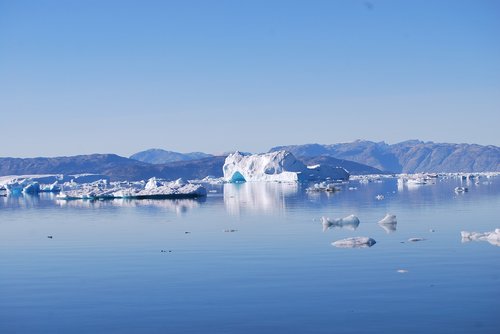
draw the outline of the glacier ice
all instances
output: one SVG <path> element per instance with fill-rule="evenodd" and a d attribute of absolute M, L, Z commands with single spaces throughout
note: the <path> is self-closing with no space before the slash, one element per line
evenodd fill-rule
<path fill-rule="evenodd" d="M 340 248 L 365 248 L 373 246 L 377 242 L 373 239 L 368 237 L 354 237 L 352 238 L 348 238 L 339 240 L 332 243 L 333 246 Z"/>
<path fill-rule="evenodd" d="M 285 151 L 278 151 L 269 153 L 248 155 L 237 151 L 226 158 L 223 168 L 224 180 L 228 182 L 265 181 L 288 182 L 302 182 L 316 180 L 323 180 L 328 178 L 338 180 L 345 180 L 349 178 L 349 175 L 345 169 L 341 168 L 324 167 L 319 165 L 308 167 L 296 158 L 292 153 Z"/>
<path fill-rule="evenodd" d="M 463 231 L 461 232 L 462 242 L 475 241 L 486 241 L 493 245 L 498 246 L 500 246 L 500 229 L 498 228 L 494 230 L 494 231 L 482 233 L 478 232 L 473 232 Z"/>

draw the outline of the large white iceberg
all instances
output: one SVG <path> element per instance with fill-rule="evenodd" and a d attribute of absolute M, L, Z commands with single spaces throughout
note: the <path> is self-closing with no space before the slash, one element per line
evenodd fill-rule
<path fill-rule="evenodd" d="M 228 182 L 263 181 L 288 182 L 302 182 L 311 180 L 332 179 L 345 180 L 349 178 L 349 175 L 345 169 L 341 168 L 324 167 L 317 165 L 309 168 L 295 157 L 292 153 L 285 151 L 276 151 L 271 153 L 247 155 L 237 152 L 229 155 L 226 159 L 223 168 L 224 180 Z"/>

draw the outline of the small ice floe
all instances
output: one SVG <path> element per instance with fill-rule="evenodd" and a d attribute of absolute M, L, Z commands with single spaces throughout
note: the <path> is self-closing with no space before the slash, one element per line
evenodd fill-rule
<path fill-rule="evenodd" d="M 396 231 L 396 227 L 397 223 L 396 215 L 390 214 L 386 214 L 384 218 L 377 223 L 388 233 L 391 233 Z"/>
<path fill-rule="evenodd" d="M 408 273 L 408 270 L 402 269 L 397 270 L 398 273 Z"/>
<path fill-rule="evenodd" d="M 353 190 L 357 190 L 357 187 L 349 187 L 348 190 L 353 191 Z"/>
<path fill-rule="evenodd" d="M 334 192 L 338 190 L 335 186 L 335 185 L 331 183 L 321 182 L 320 183 L 316 183 L 312 186 L 307 188 L 306 191 L 309 192 Z"/>
<path fill-rule="evenodd" d="M 377 242 L 373 239 L 368 237 L 354 237 L 352 238 L 348 238 L 339 240 L 332 243 L 333 246 L 340 248 L 365 248 L 373 246 Z"/>
<path fill-rule="evenodd" d="M 383 200 L 385 198 L 384 195 L 379 194 L 375 196 L 375 199 L 379 200 Z"/>
<path fill-rule="evenodd" d="M 411 186 L 425 185 L 427 184 L 427 180 L 425 178 L 421 177 L 416 177 L 407 180 L 407 184 L 408 186 L 413 185 Z"/>
<path fill-rule="evenodd" d="M 321 221 L 323 226 L 323 231 L 325 231 L 330 228 L 343 228 L 351 230 L 356 230 L 360 223 L 360 221 L 358 217 L 352 214 L 348 216 L 343 218 L 331 219 L 327 217 L 321 217 Z"/>
<path fill-rule="evenodd" d="M 482 233 L 476 232 L 471 232 L 463 231 L 461 232 L 462 242 L 477 241 L 486 241 L 493 245 L 498 246 L 500 246 L 500 229 L 498 228 L 494 230 L 494 231 Z"/>
<path fill-rule="evenodd" d="M 228 233 L 230 233 L 239 231 L 235 229 L 226 229 L 222 231 Z"/>
<path fill-rule="evenodd" d="M 408 242 L 417 242 L 427 240 L 424 238 L 419 237 L 413 237 L 415 238 L 410 238 L 409 237 Z"/>
<path fill-rule="evenodd" d="M 468 192 L 468 188 L 466 187 L 457 187 L 454 189 L 455 193 L 463 193 Z"/>

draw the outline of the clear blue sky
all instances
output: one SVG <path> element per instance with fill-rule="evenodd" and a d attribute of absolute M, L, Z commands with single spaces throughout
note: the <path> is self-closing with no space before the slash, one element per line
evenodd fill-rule
<path fill-rule="evenodd" d="M 132 1 L 116 0 L 44 1 L 0 0 L 0 156 L 50 156 L 95 153 L 113 153 L 128 155 L 144 149 L 155 147 L 184 152 L 201 151 L 213 153 L 238 149 L 251 152 L 267 151 L 272 145 L 345 142 L 359 139 L 394 142 L 415 138 L 440 142 L 463 142 L 500 145 L 500 1 L 471 0 L 467 1 L 272 1 Z"/>

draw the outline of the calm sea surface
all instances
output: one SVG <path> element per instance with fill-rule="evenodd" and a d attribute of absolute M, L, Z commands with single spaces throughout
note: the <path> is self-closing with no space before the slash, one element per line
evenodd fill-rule
<path fill-rule="evenodd" d="M 485 232 L 500 228 L 500 178 L 484 179 L 477 184 L 469 183 L 469 193 L 456 194 L 453 189 L 462 182 L 455 179 L 438 180 L 437 184 L 411 187 L 399 186 L 396 179 L 367 184 L 351 183 L 335 194 L 307 193 L 302 186 L 282 184 L 248 184 L 216 186 L 205 200 L 72 201 L 60 202 L 50 195 L 11 197 L 0 197 L 0 333 L 389 333 L 499 333 L 500 305 L 500 248 L 485 241 L 461 242 L 461 230 Z M 338 218 L 356 214 L 361 222 L 356 230 L 337 228 L 324 231 L 319 217 Z M 342 250 L 331 245 L 332 241 L 355 236 L 372 237 L 377 243 L 370 248 Z M 398 223 L 395 231 L 385 230 L 376 223 L 387 213 L 396 214 Z M 408 238 L 425 238 L 418 242 L 408 242 Z M 385 195 L 383 200 L 374 199 L 377 194 Z"/>

